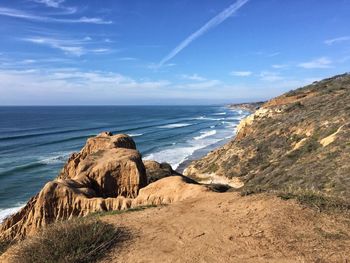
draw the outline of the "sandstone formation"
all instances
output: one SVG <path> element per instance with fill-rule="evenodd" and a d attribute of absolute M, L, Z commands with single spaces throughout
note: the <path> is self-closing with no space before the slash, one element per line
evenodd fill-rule
<path fill-rule="evenodd" d="M 139 195 L 132 202 L 132 206 L 134 207 L 142 205 L 151 205 L 170 204 L 176 202 L 181 201 L 188 198 L 192 198 L 197 196 L 204 192 L 208 192 L 208 188 L 195 182 L 195 181 L 183 176 L 173 176 L 164 178 L 157 181 L 140 190 Z"/>
<path fill-rule="evenodd" d="M 80 152 L 72 155 L 56 180 L 47 183 L 41 191 L 28 202 L 26 206 L 17 213 L 5 220 L 1 226 L 0 233 L 0 238 L 14 238 L 21 237 L 35 233 L 40 228 L 54 221 L 68 219 L 74 216 L 84 216 L 92 212 L 125 209 L 131 206 L 131 198 L 135 198 L 138 194 L 139 190 L 147 185 L 146 171 L 142 162 L 140 153 L 136 149 L 135 143 L 128 135 L 118 135 L 114 136 L 110 133 L 102 133 L 95 137 L 88 139 L 86 144 Z"/>
<path fill-rule="evenodd" d="M 167 163 L 159 163 L 155 161 L 151 160 L 147 160 L 143 162 L 146 169 L 147 179 L 148 179 L 148 183 L 151 183 L 166 177 L 177 175 L 181 175 L 180 174 L 173 170 L 171 166 Z"/>
<path fill-rule="evenodd" d="M 148 161 L 142 162 L 141 155 L 136 149 L 134 141 L 127 135 L 114 135 L 104 132 L 95 137 L 88 139 L 86 144 L 80 152 L 72 154 L 60 173 L 57 179 L 47 183 L 41 191 L 28 202 L 26 206 L 3 222 L 0 229 L 0 239 L 9 239 L 20 238 L 33 234 L 39 229 L 55 221 L 68 219 L 77 216 L 84 216 L 96 212 L 125 209 L 141 205 L 147 205 L 169 203 L 183 199 L 197 192 L 208 191 L 205 187 L 193 184 L 195 182 L 182 176 L 172 170 L 171 166 L 165 163 L 160 164 L 154 161 Z M 144 188 L 150 182 L 156 182 Z M 164 178 L 170 176 L 173 178 Z"/>
<path fill-rule="evenodd" d="M 350 74 L 345 74 L 330 78 L 290 92 L 269 101 L 263 105 L 254 113 L 241 122 L 238 128 L 237 135 L 233 140 L 199 160 L 195 161 L 185 170 L 184 174 L 209 181 L 218 177 L 226 178 L 237 181 L 245 192 L 277 191 L 298 192 L 309 192 L 327 196 L 346 198 L 350 198 L 350 161 Z"/>

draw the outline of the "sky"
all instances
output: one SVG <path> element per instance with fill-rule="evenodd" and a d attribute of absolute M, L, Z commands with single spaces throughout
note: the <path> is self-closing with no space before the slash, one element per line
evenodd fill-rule
<path fill-rule="evenodd" d="M 350 0 L 150 0 L 2 0 L 0 4 L 0 105 L 172 105 L 217 104 L 264 100 L 324 78 L 350 71 Z"/>

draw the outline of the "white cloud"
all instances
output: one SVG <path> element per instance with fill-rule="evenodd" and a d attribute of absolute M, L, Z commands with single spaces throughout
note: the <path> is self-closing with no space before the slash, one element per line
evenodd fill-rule
<path fill-rule="evenodd" d="M 63 2 L 65 2 L 65 0 L 31 0 L 34 2 L 44 4 L 49 7 L 58 8 L 60 7 Z"/>
<path fill-rule="evenodd" d="M 66 12 L 63 14 L 73 14 L 77 12 L 77 8 L 75 7 L 71 7 L 65 6 L 62 4 L 66 1 L 64 0 L 30 0 L 36 3 L 42 4 L 50 8 L 54 8 L 63 10 Z"/>
<path fill-rule="evenodd" d="M 207 22 L 207 23 L 198 30 L 193 33 L 183 41 L 176 47 L 166 56 L 160 61 L 158 66 L 160 67 L 161 66 L 170 60 L 195 40 L 205 33 L 219 25 L 234 14 L 236 12 L 244 5 L 250 0 L 237 0 L 236 2 L 227 8 Z"/>
<path fill-rule="evenodd" d="M 0 16 L 5 16 L 23 19 L 34 21 L 42 22 L 59 23 L 79 23 L 100 24 L 112 24 L 112 21 L 108 21 L 101 18 L 97 18 L 95 17 L 93 18 L 85 17 L 68 19 L 70 18 L 56 18 L 45 16 L 41 16 L 21 11 L 21 10 L 0 7 Z"/>
<path fill-rule="evenodd" d="M 187 75 L 188 74 L 183 74 L 182 77 L 184 79 L 196 81 L 204 81 L 207 79 L 197 74 Z"/>
<path fill-rule="evenodd" d="M 6 100 L 6 96 L 14 96 L 20 94 L 23 99 L 32 99 L 36 96 L 45 97 L 48 99 L 54 98 L 55 94 L 62 94 L 64 99 L 71 99 L 66 95 L 73 94 L 79 94 L 79 96 L 88 96 L 92 99 L 102 94 L 106 100 L 112 94 L 116 97 L 122 94 L 132 94 L 136 93 L 145 94 L 152 91 L 169 86 L 171 83 L 165 80 L 151 81 L 142 81 L 128 77 L 118 73 L 111 72 L 89 71 L 86 72 L 72 68 L 70 69 L 53 69 L 39 70 L 35 69 L 21 70 L 0 70 L 0 93 L 4 95 L 0 100 Z M 26 94 L 30 94 L 34 97 L 26 97 Z M 11 89 L 7 88 L 11 85 Z"/>
<path fill-rule="evenodd" d="M 328 45 L 332 45 L 338 43 L 345 42 L 343 41 L 348 41 L 350 40 L 350 36 L 344 36 L 342 37 L 341 37 L 330 39 L 324 41 L 324 43 Z"/>
<path fill-rule="evenodd" d="M 233 76 L 243 77 L 247 77 L 252 75 L 252 72 L 250 71 L 233 71 L 229 74 Z"/>
<path fill-rule="evenodd" d="M 298 64 L 298 66 L 307 69 L 319 69 L 330 68 L 332 63 L 332 61 L 326 57 L 323 57 L 309 61 Z"/>
<path fill-rule="evenodd" d="M 29 42 L 36 44 L 43 45 L 56 49 L 58 49 L 69 55 L 80 56 L 89 53 L 95 53 L 99 54 L 106 53 L 110 52 L 112 50 L 105 48 L 99 48 L 89 49 L 84 47 L 84 45 L 88 43 L 86 37 L 82 40 L 78 39 L 62 39 L 46 37 L 28 37 L 30 38 L 25 38 L 21 39 L 24 41 Z"/>
<path fill-rule="evenodd" d="M 259 76 L 260 76 L 260 79 L 264 81 L 273 82 L 280 81 L 284 79 L 280 74 L 276 72 L 266 71 L 262 71 Z"/>
<path fill-rule="evenodd" d="M 30 67 L 24 70 L 18 70 L 0 69 L 0 105 L 49 105 L 68 104 L 72 105 L 86 104 L 90 105 L 95 104 L 169 104 L 169 102 L 177 104 L 229 103 L 241 99 L 260 99 L 272 97 L 281 94 L 282 91 L 286 91 L 306 84 L 304 80 L 285 79 L 264 85 L 259 84 L 247 85 L 235 85 L 216 80 L 209 80 L 180 84 L 161 79 L 155 80 L 134 78 L 115 72 L 85 71 L 75 68 L 45 68 L 39 69 Z M 265 72 L 264 76 L 270 75 Z"/>

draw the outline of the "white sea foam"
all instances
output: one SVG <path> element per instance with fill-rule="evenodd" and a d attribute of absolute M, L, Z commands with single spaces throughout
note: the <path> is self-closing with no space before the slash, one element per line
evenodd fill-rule
<path fill-rule="evenodd" d="M 150 160 L 155 160 L 159 162 L 166 162 L 171 165 L 173 169 L 177 169 L 178 166 L 185 161 L 197 150 L 204 148 L 213 144 L 221 140 L 223 138 L 207 138 L 200 140 L 191 140 L 184 143 L 179 144 L 176 146 L 171 147 L 161 150 L 158 152 L 152 153 L 144 157 L 143 159 Z"/>
<path fill-rule="evenodd" d="M 192 125 L 188 123 L 174 123 L 176 124 L 171 124 L 160 126 L 158 127 L 161 128 L 171 129 L 174 128 L 179 128 L 184 127 Z"/>
<path fill-rule="evenodd" d="M 224 112 L 219 112 L 221 113 L 215 113 L 212 115 L 226 115 L 228 113 Z"/>
<path fill-rule="evenodd" d="M 24 205 L 19 205 L 21 206 L 14 207 L 12 208 L 0 209 L 0 223 L 9 216 L 19 211 L 23 206 Z"/>
<path fill-rule="evenodd" d="M 210 131 L 206 131 L 200 132 L 202 134 L 193 138 L 196 140 L 198 140 L 203 139 L 210 136 L 214 135 L 218 132 L 215 130 L 211 130 Z"/>
<path fill-rule="evenodd" d="M 69 157 L 72 153 L 73 152 L 53 152 L 51 156 L 47 156 L 40 158 L 39 157 L 39 162 L 43 164 L 49 164 L 47 165 L 53 164 L 57 164 L 64 163 Z"/>
<path fill-rule="evenodd" d="M 128 136 L 134 137 L 138 137 L 144 135 L 142 133 L 138 133 L 132 134 L 133 133 L 127 135 L 130 135 Z"/>

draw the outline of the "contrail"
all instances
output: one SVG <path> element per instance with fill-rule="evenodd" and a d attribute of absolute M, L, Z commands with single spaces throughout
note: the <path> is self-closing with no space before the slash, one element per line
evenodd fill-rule
<path fill-rule="evenodd" d="M 233 4 L 214 17 L 210 20 L 203 26 L 200 29 L 193 33 L 183 41 L 166 56 L 159 62 L 158 67 L 160 67 L 165 63 L 174 57 L 196 39 L 211 29 L 217 26 L 223 22 L 237 11 L 250 0 L 238 0 Z"/>

